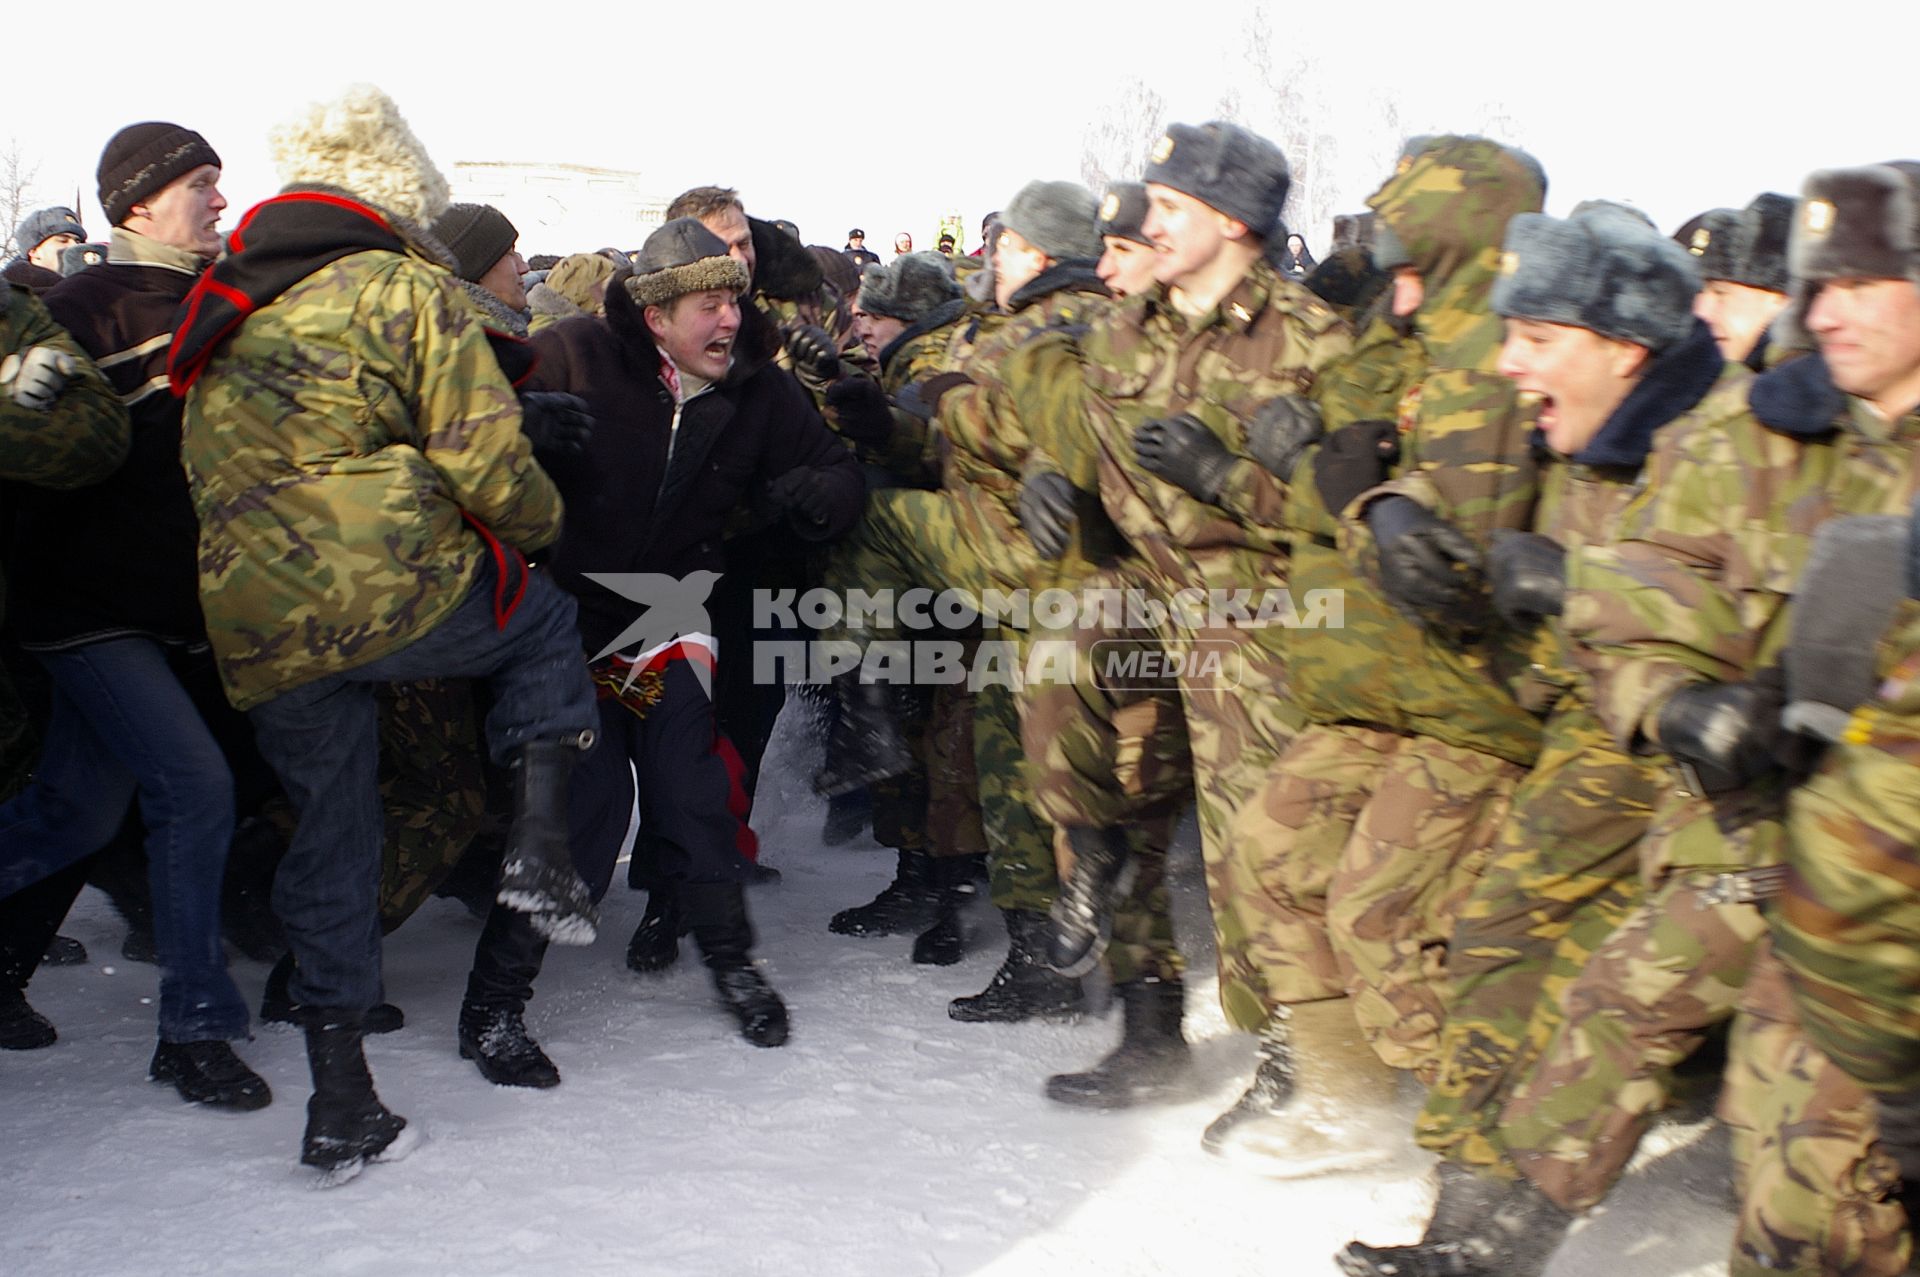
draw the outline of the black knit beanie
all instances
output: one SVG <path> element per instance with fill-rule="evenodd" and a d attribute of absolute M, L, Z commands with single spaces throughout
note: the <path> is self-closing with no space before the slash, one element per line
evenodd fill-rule
<path fill-rule="evenodd" d="M 107 143 L 97 170 L 98 198 L 111 226 L 123 224 L 133 207 L 187 173 L 203 165 L 221 166 L 220 157 L 198 132 L 167 122 L 144 122 L 124 127 Z"/>
<path fill-rule="evenodd" d="M 476 204 L 454 204 L 433 224 L 432 233 L 452 254 L 456 262 L 456 275 L 476 284 L 495 263 L 512 250 L 518 238 L 517 229 L 506 216 L 491 206 Z"/>

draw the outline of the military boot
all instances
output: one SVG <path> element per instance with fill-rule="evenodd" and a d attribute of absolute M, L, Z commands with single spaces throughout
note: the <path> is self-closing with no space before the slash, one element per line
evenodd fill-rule
<path fill-rule="evenodd" d="M 588 889 L 573 866 L 568 833 L 568 777 L 577 754 L 592 745 L 593 733 L 584 732 L 573 738 L 529 742 L 516 751 L 510 761 L 514 811 L 496 897 L 499 903 L 529 915 L 535 929 L 555 944 L 590 945 L 597 935 L 597 912 Z"/>
<path fill-rule="evenodd" d="M 405 1156 L 417 1140 L 403 1137 L 407 1120 L 387 1110 L 377 1096 L 364 1058 L 360 1020 L 355 1014 L 337 1011 L 309 1011 L 306 1029 L 306 1042 L 314 1092 L 308 1103 L 308 1119 L 302 1142 L 301 1162 L 326 1172 L 325 1184 L 338 1184 L 356 1176 L 368 1161 L 391 1161 Z"/>
<path fill-rule="evenodd" d="M 1359 1242 L 1351 1243 L 1335 1259 L 1345 1277 L 1540 1277 L 1574 1221 L 1572 1217 L 1523 1179 L 1514 1183 L 1494 1183 L 1494 1193 L 1478 1185 L 1444 1211 L 1437 1205 L 1436 1217 L 1425 1239 L 1414 1246 L 1374 1247 Z"/>
<path fill-rule="evenodd" d="M 1176 1098 L 1190 1067 L 1190 1051 L 1181 1031 L 1184 1002 L 1183 984 L 1177 980 L 1140 979 L 1116 985 L 1123 1012 L 1122 1037 L 1115 1049 L 1089 1071 L 1049 1076 L 1045 1084 L 1046 1097 L 1060 1103 L 1086 1108 L 1115 1109 Z"/>
<path fill-rule="evenodd" d="M 304 1024 L 303 1008 L 292 1000 L 289 981 L 297 966 L 293 955 L 289 952 L 282 955 L 269 972 L 259 1009 L 259 1018 L 263 1023 Z M 382 1034 L 395 1032 L 404 1027 L 405 1017 L 401 1009 L 390 1003 L 382 1002 L 368 1009 L 362 1017 L 362 1031 L 366 1034 Z"/>
<path fill-rule="evenodd" d="M 664 880 L 659 880 L 649 890 L 645 911 L 629 943 L 626 960 L 629 969 L 642 974 L 664 971 L 677 961 L 679 950 L 678 938 L 684 931 L 676 888 Z"/>
<path fill-rule="evenodd" d="M 931 926 L 916 938 L 912 951 L 912 961 L 919 965 L 953 965 L 960 961 L 965 952 L 966 934 L 961 915 L 963 909 L 976 893 L 974 888 L 975 876 L 984 858 L 978 855 L 932 857 L 933 883 L 936 894 L 936 912 Z"/>
<path fill-rule="evenodd" d="M 556 1067 L 525 1026 L 523 1008 L 511 1005 L 487 1006 L 463 1003 L 458 1018 L 457 1039 L 460 1058 L 473 1060 L 484 1077 L 494 1085 L 546 1089 L 560 1085 L 561 1077 Z"/>
<path fill-rule="evenodd" d="M 860 682 L 857 669 L 835 676 L 834 685 L 840 708 L 826 744 L 825 763 L 813 779 L 816 792 L 830 799 L 909 770 L 915 760 L 894 716 L 891 688 L 885 684 Z"/>
<path fill-rule="evenodd" d="M 1018 1022 L 1038 1017 L 1055 1018 L 1075 1016 L 1084 1009 L 1084 993 L 1079 979 L 1050 969 L 1044 959 L 1046 943 L 1052 932 L 1046 914 L 1026 910 L 1002 910 L 1010 940 L 1008 953 L 982 993 L 952 1000 L 949 1005 L 949 1017 L 962 1022 Z"/>
<path fill-rule="evenodd" d="M 835 934 L 863 937 L 878 937 L 923 928 L 936 918 L 940 896 L 933 883 L 934 857 L 925 851 L 902 849 L 898 852 L 895 878 L 869 903 L 840 911 L 829 921 L 829 930 Z"/>
<path fill-rule="evenodd" d="M 1062 975 L 1078 977 L 1096 968 L 1110 940 L 1115 908 L 1125 892 L 1128 873 L 1132 866 L 1123 828 L 1068 827 L 1067 838 L 1074 855 L 1074 868 L 1061 887 L 1050 914 L 1052 931 L 1047 950 L 1048 964 Z"/>
<path fill-rule="evenodd" d="M 57 1041 L 57 1033 L 53 1024 L 40 1014 L 28 1003 L 23 991 L 6 984 L 0 984 L 0 1050 L 31 1050 L 49 1047 Z"/>
<path fill-rule="evenodd" d="M 746 1041 L 760 1047 L 782 1046 L 789 1037 L 789 1021 L 786 1006 L 755 965 L 751 953 L 753 934 L 742 887 L 734 883 L 686 883 L 680 887 L 690 931 L 711 974 L 721 1004 L 734 1016 Z"/>
<path fill-rule="evenodd" d="M 1260 1061 L 1248 1092 L 1204 1132 L 1202 1143 L 1208 1151 L 1279 1179 L 1361 1169 L 1387 1161 L 1411 1141 L 1406 1122 L 1394 1113 L 1398 1075 L 1378 1059 L 1354 1020 L 1350 1000 L 1340 998 L 1279 1009 L 1261 1032 Z"/>
<path fill-rule="evenodd" d="M 225 1040 L 201 1040 L 182 1043 L 159 1041 L 149 1066 L 148 1080 L 171 1084 L 187 1102 L 236 1111 L 256 1111 L 271 1104 L 271 1091 L 266 1081 L 248 1067 Z"/>

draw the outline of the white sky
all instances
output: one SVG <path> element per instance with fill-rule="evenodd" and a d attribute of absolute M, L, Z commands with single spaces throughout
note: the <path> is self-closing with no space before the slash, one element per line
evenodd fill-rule
<path fill-rule="evenodd" d="M 89 6 L 85 38 L 7 61 L 5 127 L 37 164 L 39 203 L 68 203 L 78 187 L 87 228 L 104 239 L 93 175 L 102 144 L 122 124 L 164 118 L 200 129 L 223 155 L 232 210 L 223 226 L 277 188 L 264 141 L 269 128 L 305 103 L 366 80 L 390 92 L 444 170 L 461 160 L 570 162 L 641 171 L 661 198 L 709 181 L 740 188 L 752 213 L 794 219 L 808 242 L 838 244 L 855 223 L 882 252 L 900 228 L 928 248 L 940 214 L 958 211 L 970 230 L 1030 177 L 1079 177 L 1082 127 L 1135 75 L 1165 96 L 1173 120 L 1208 119 L 1224 85 L 1246 78 L 1242 53 L 1249 0 L 1026 0 L 1013 4 L 629 3 L 583 0 L 449 6 L 347 0 L 202 11 L 190 30 L 178 14 L 114 0 Z M 1707 207 L 1743 204 L 1762 188 L 1794 193 L 1810 169 L 1920 155 L 1911 86 L 1920 10 L 1914 1 L 1612 0 L 1607 4 L 1473 0 L 1336 3 L 1264 8 L 1279 49 L 1311 59 L 1332 133 L 1396 94 L 1407 129 L 1473 131 L 1501 117 L 1548 170 L 1551 212 L 1596 195 L 1638 203 L 1666 230 Z M 1359 138 L 1339 168 L 1340 207 L 1358 209 L 1393 155 L 1387 140 Z M 522 243 L 528 253 L 598 247 Z M 1317 249 L 1329 228 L 1307 228 Z"/>

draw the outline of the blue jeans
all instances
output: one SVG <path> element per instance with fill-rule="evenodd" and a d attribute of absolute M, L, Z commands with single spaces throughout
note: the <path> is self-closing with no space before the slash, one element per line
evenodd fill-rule
<path fill-rule="evenodd" d="M 156 940 L 161 961 L 159 1035 L 168 1042 L 246 1038 L 249 1013 L 227 970 L 221 932 L 219 896 L 235 819 L 233 784 L 227 761 L 158 642 L 126 637 L 39 656 L 53 683 L 52 714 L 34 784 L 0 810 L 0 896 L 11 894 L 93 854 L 110 839 L 136 794 L 145 823 Z"/>
<path fill-rule="evenodd" d="M 574 600 L 542 574 L 530 575 L 525 596 L 502 630 L 493 616 L 494 570 L 488 564 L 459 606 L 440 623 L 402 649 L 360 667 L 302 685 L 250 710 L 261 752 L 275 769 L 299 817 L 296 832 L 276 874 L 272 904 L 285 929 L 297 966 L 290 988 L 295 1002 L 313 1007 L 363 1012 L 380 1000 L 380 894 L 384 811 L 377 786 L 378 734 L 374 684 L 439 678 L 486 679 L 494 698 L 484 726 L 490 755 L 503 766 L 522 745 L 597 730 L 598 714 L 579 635 Z"/>

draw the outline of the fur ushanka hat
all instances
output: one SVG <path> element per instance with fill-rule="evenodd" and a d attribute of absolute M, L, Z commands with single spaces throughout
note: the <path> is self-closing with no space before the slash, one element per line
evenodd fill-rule
<path fill-rule="evenodd" d="M 909 324 L 916 323 L 941 306 L 960 298 L 962 294 L 946 258 L 937 252 L 920 252 L 900 256 L 886 266 L 868 265 L 862 273 L 858 301 L 859 308 L 867 313 L 898 319 Z"/>
<path fill-rule="evenodd" d="M 686 294 L 716 289 L 744 291 L 750 283 L 745 265 L 728 255 L 727 244 L 694 217 L 683 217 L 670 220 L 646 238 L 634 273 L 624 283 L 629 293 L 640 306 L 661 305 Z"/>
<path fill-rule="evenodd" d="M 1693 257 L 1631 210 L 1595 202 L 1565 220 L 1539 214 L 1523 214 L 1513 217 L 1506 232 L 1500 275 L 1491 293 L 1491 308 L 1500 315 L 1580 327 L 1658 352 L 1684 339 L 1693 327 L 1692 305 L 1701 285 Z"/>
<path fill-rule="evenodd" d="M 1795 202 L 1790 196 L 1763 192 L 1744 209 L 1715 209 L 1699 216 L 1674 238 L 1696 258 L 1702 280 L 1722 280 L 1765 291 L 1784 293 L 1788 290 L 1787 248 L 1792 227 Z"/>

